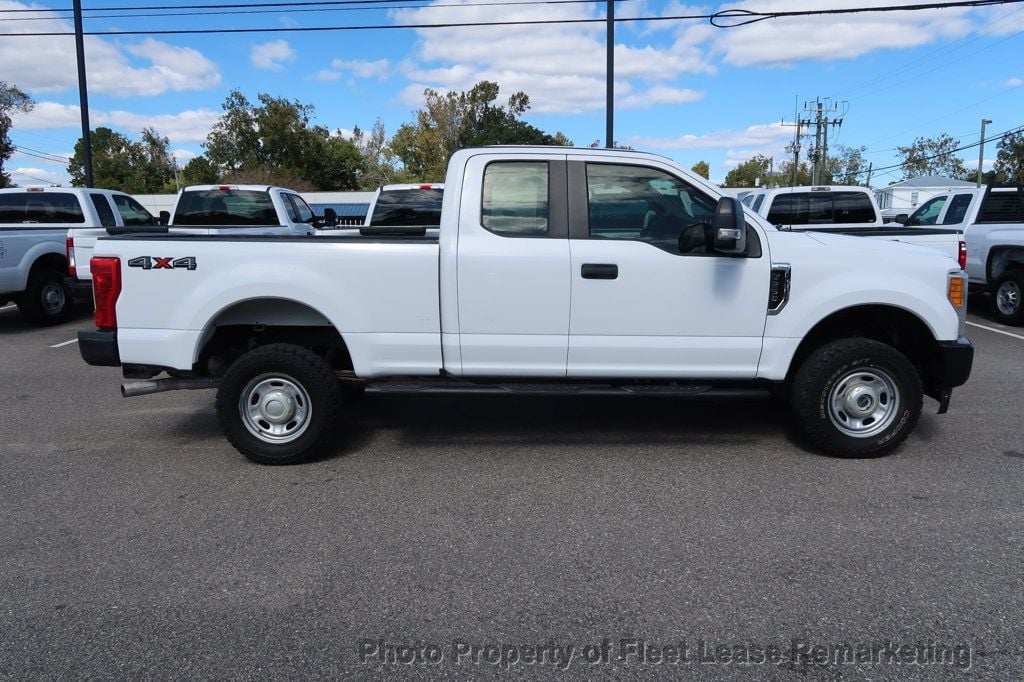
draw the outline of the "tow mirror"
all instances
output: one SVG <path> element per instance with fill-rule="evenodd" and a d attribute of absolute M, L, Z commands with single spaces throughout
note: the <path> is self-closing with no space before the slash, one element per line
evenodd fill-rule
<path fill-rule="evenodd" d="M 720 253 L 737 255 L 746 253 L 746 223 L 742 204 L 731 197 L 722 197 L 718 201 L 712 223 L 714 238 L 713 242 L 714 250 Z"/>
<path fill-rule="evenodd" d="M 170 219 L 171 217 L 169 211 L 163 210 L 159 212 L 158 223 L 160 225 L 165 226 L 169 225 Z"/>
<path fill-rule="evenodd" d="M 338 223 L 338 219 L 336 211 L 332 208 L 329 207 L 324 209 L 323 222 L 324 226 L 330 228 L 336 227 Z"/>

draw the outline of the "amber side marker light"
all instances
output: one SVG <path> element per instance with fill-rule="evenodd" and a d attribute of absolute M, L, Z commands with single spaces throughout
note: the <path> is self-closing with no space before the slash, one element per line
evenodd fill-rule
<path fill-rule="evenodd" d="M 948 280 L 948 288 L 947 295 L 948 299 L 953 306 L 957 308 L 963 307 L 966 302 L 966 283 L 964 277 L 957 275 L 951 275 Z"/>

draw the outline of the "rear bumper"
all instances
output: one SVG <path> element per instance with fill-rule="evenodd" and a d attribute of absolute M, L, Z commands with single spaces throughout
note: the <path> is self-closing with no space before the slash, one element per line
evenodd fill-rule
<path fill-rule="evenodd" d="M 117 341 L 117 330 L 85 330 L 78 332 L 78 344 L 81 356 L 89 365 L 117 367 L 121 365 Z"/>
<path fill-rule="evenodd" d="M 939 341 L 935 363 L 928 379 L 928 394 L 939 401 L 939 415 L 947 411 L 952 389 L 966 383 L 970 376 L 973 363 L 974 349 L 973 344 L 965 337 L 961 337 L 955 341 Z"/>
<path fill-rule="evenodd" d="M 92 302 L 93 298 L 93 294 L 91 281 L 83 280 L 73 277 L 66 277 L 63 282 L 66 289 L 71 293 L 72 297 L 75 301 L 80 301 L 85 300 Z"/>

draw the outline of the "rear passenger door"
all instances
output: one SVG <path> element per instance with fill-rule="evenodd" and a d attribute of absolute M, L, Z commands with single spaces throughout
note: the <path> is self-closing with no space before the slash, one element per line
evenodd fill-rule
<path fill-rule="evenodd" d="M 570 307 L 569 247 L 567 238 L 566 171 L 564 154 L 508 155 L 498 154 L 473 155 L 467 160 L 458 217 L 457 276 L 459 340 L 462 373 L 467 376 L 528 376 L 565 377 Z"/>

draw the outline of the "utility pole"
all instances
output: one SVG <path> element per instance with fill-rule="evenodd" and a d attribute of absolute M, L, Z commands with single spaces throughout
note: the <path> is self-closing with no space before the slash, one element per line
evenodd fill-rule
<path fill-rule="evenodd" d="M 614 37 L 614 6 L 615 0 L 607 0 L 606 6 L 607 26 L 606 51 L 606 148 L 614 147 Z"/>
<path fill-rule="evenodd" d="M 824 175 L 827 170 L 828 154 L 828 126 L 840 127 L 843 121 L 843 117 L 830 117 L 830 115 L 838 112 L 838 104 L 833 102 L 828 98 L 817 98 L 812 102 L 805 103 L 805 111 L 814 117 L 806 120 L 807 125 L 814 124 L 815 128 L 815 147 L 808 153 L 808 158 L 813 161 L 812 185 L 820 184 L 825 180 Z"/>
<path fill-rule="evenodd" d="M 812 185 L 818 185 L 820 176 L 821 144 L 822 121 L 823 105 L 819 99 L 817 102 L 815 125 L 816 129 L 815 136 L 815 145 L 813 153 L 813 160 L 814 164 L 812 178 Z"/>
<path fill-rule="evenodd" d="M 979 152 L 979 157 L 976 181 L 976 185 L 979 189 L 982 185 L 982 170 L 984 155 L 985 133 L 987 124 L 991 124 L 992 120 L 982 118 L 981 122 L 981 126 Z"/>
<path fill-rule="evenodd" d="M 871 186 L 871 180 L 873 172 L 873 162 L 871 162 L 868 169 L 866 185 L 869 189 Z"/>
<path fill-rule="evenodd" d="M 73 7 L 77 65 L 79 87 L 82 134 L 82 156 L 84 168 L 85 187 L 93 187 L 93 174 L 89 117 L 88 108 L 88 97 L 85 62 L 83 25 L 81 0 L 73 0 Z"/>

